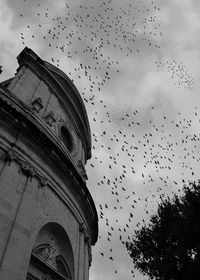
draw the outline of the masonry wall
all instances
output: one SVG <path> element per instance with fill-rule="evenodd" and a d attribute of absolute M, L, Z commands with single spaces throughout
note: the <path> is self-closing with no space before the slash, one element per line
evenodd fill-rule
<path fill-rule="evenodd" d="M 61 71 L 54 66 L 41 60 L 31 49 L 25 48 L 18 56 L 19 67 L 14 78 L 1 83 L 0 88 L 0 280 L 89 280 L 89 268 L 91 264 L 91 244 L 94 245 L 97 240 L 98 232 L 98 219 L 96 209 L 93 201 L 85 183 L 87 176 L 85 169 L 85 163 L 91 156 L 91 138 L 89 125 L 85 108 L 77 90 L 70 82 L 69 78 Z"/>
<path fill-rule="evenodd" d="M 78 164 L 79 160 L 85 166 L 85 155 L 83 147 L 82 142 L 75 129 L 73 124 L 74 120 L 70 116 L 70 111 L 63 107 L 59 99 L 54 90 L 49 88 L 49 86 L 30 69 L 24 66 L 20 70 L 10 84 L 9 83 L 8 89 L 28 106 L 33 109 L 34 105 L 34 102 L 39 99 L 41 103 L 41 107 L 38 111 L 34 110 L 34 113 L 38 118 L 46 127 L 48 130 L 61 140 L 59 127 L 64 123 L 66 123 L 73 137 L 74 143 L 74 149 L 71 155 L 75 163 Z M 52 114 L 52 125 L 48 120 L 48 116 Z M 69 104 L 65 104 L 66 108 Z"/>
<path fill-rule="evenodd" d="M 88 259 L 89 259 L 88 240 L 85 236 L 85 231 L 82 227 L 80 210 L 69 194 L 68 187 L 58 178 L 56 174 L 52 174 L 52 179 L 54 176 L 55 180 L 53 183 L 49 177 L 48 183 L 41 184 L 41 180 L 33 174 L 37 168 L 31 158 L 32 155 L 34 159 L 38 161 L 40 160 L 32 154 L 34 153 L 26 148 L 26 155 L 30 154 L 28 162 L 26 157 L 24 159 L 20 153 L 26 146 L 22 143 L 18 142 L 14 150 L 9 154 L 11 147 L 8 143 L 13 139 L 4 131 L 0 129 L 0 135 L 4 136 L 0 141 L 0 280 L 25 280 L 27 273 L 32 249 L 34 245 L 35 239 L 40 229 L 46 224 L 50 222 L 56 223 L 64 229 L 70 241 L 72 249 L 74 261 L 74 270 L 72 279 L 83 280 L 88 280 L 88 272 L 89 268 Z M 66 189 L 65 195 L 61 192 L 59 197 L 57 190 Z M 38 166 L 46 167 L 44 162 L 38 162 Z M 48 171 L 46 175 L 43 167 L 43 173 L 48 179 Z M 7 135 L 7 141 L 5 141 L 5 135 Z"/>

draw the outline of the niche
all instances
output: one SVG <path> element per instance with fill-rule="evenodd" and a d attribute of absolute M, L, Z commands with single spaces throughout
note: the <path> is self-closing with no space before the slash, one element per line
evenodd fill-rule
<path fill-rule="evenodd" d="M 74 260 L 73 253 L 70 241 L 65 231 L 59 224 L 55 223 L 48 223 L 42 227 L 36 237 L 32 251 L 28 270 L 27 275 L 27 280 L 74 280 Z"/>

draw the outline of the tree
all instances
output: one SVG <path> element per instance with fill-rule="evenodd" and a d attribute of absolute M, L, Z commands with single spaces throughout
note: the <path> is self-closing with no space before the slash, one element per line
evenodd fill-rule
<path fill-rule="evenodd" d="M 162 199 L 158 206 L 157 213 L 151 216 L 149 225 L 143 225 L 140 230 L 136 230 L 131 242 L 126 242 L 126 247 L 133 261 L 134 267 L 144 274 L 149 276 L 149 279 L 164 280 L 195 280 L 200 279 L 200 180 L 198 183 L 194 182 L 183 188 L 183 193 L 180 197 L 176 195 L 172 198 Z"/>

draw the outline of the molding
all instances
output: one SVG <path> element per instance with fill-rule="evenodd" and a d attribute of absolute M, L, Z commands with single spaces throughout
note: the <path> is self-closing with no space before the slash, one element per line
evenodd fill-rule
<path fill-rule="evenodd" d="M 44 128 L 36 115 L 31 112 L 33 111 L 11 93 L 0 85 L 0 113 L 1 117 L 0 122 L 1 127 L 7 131 L 12 138 L 9 147 L 5 142 L 5 145 L 10 152 L 10 145 L 14 147 L 13 144 L 20 141 L 42 160 L 42 161 L 46 163 L 49 169 L 52 169 L 63 183 L 70 180 L 70 175 L 73 183 L 69 186 L 69 190 L 74 199 L 75 199 L 78 206 L 73 206 L 77 214 L 78 211 L 80 219 L 87 223 L 92 240 L 92 246 L 96 243 L 98 236 L 98 217 L 95 205 L 84 180 L 78 169 L 77 165 L 75 165 L 70 155 L 65 148 L 60 142 L 59 138 L 54 137 L 48 130 Z M 52 172 L 47 171 L 47 179 L 46 176 L 46 168 L 44 173 L 41 174 L 38 170 L 43 169 L 40 165 L 36 170 L 34 166 L 38 167 L 38 162 L 23 150 L 20 148 L 21 159 L 23 164 L 19 163 L 20 157 L 16 153 L 16 159 L 12 153 L 8 157 L 8 163 L 10 158 L 10 164 L 14 159 L 19 165 L 19 172 L 22 172 L 30 178 L 36 177 L 41 187 L 47 185 L 58 195 L 65 205 L 68 205 L 65 200 L 65 195 L 69 197 L 64 188 L 60 189 L 60 186 L 57 180 L 52 177 Z M 25 154 L 28 160 L 23 161 L 24 155 Z M 29 159 L 35 164 L 30 166 L 30 165 Z M 72 202 L 72 196 L 69 200 Z M 72 207 L 74 203 L 70 203 Z"/>
<path fill-rule="evenodd" d="M 54 280 L 52 279 L 61 280 L 69 280 L 72 278 L 69 278 L 59 273 L 59 272 L 46 262 L 33 253 L 31 255 L 30 264 L 40 269 L 42 268 L 43 272 L 44 270 L 45 272 L 44 279 L 42 276 L 42 280 Z M 51 278 L 46 278 L 45 276 L 48 276 L 51 275 Z M 30 272 L 28 275 L 29 277 L 29 275 L 33 276 Z"/>
<path fill-rule="evenodd" d="M 83 181 L 85 181 L 77 165 L 74 161 L 70 153 L 67 149 L 63 142 L 61 140 L 61 136 L 58 136 L 52 132 L 51 128 L 52 124 L 55 124 L 56 118 L 54 120 L 54 116 L 50 116 L 51 121 L 49 122 L 48 118 L 49 118 L 49 114 L 46 115 L 44 119 L 48 126 L 45 126 L 44 121 L 38 117 L 35 113 L 33 115 L 33 110 L 26 105 L 18 98 L 5 88 L 2 88 L 3 91 L 0 90 L 0 99 L 2 99 L 7 105 L 12 107 L 17 113 L 21 114 L 20 119 L 24 121 L 24 125 L 25 123 L 25 117 L 32 125 L 36 126 L 38 130 L 46 136 L 52 143 L 54 145 L 59 149 L 61 153 L 63 153 L 67 160 L 71 162 L 78 175 L 81 176 Z M 61 120 L 60 126 L 65 125 L 65 119 L 63 124 L 63 120 Z M 3 106 L 1 106 L 0 110 L 3 111 Z M 30 123 L 26 125 L 30 126 Z"/>
<path fill-rule="evenodd" d="M 53 65 L 47 62 L 42 60 L 36 53 L 29 48 L 25 47 L 22 51 L 17 58 L 19 65 L 17 72 L 18 73 L 20 69 L 24 66 L 30 68 L 40 78 L 52 89 L 59 98 L 64 107 L 66 108 L 66 104 L 70 103 L 71 111 L 67 106 L 67 108 L 72 116 L 76 115 L 78 120 L 78 125 L 76 122 L 75 125 L 80 132 L 80 126 L 83 131 L 80 135 L 84 134 L 84 137 L 82 137 L 85 148 L 86 149 L 87 159 L 91 159 L 91 134 L 88 117 L 86 111 L 84 103 L 77 89 L 68 76 L 63 72 L 59 69 Z M 68 94 L 66 94 L 66 87 L 68 91 Z M 81 109 L 82 114 L 79 113 Z M 73 117 L 70 119 L 73 120 Z"/>
<path fill-rule="evenodd" d="M 7 161 L 10 166 L 11 164 L 11 162 L 14 161 L 19 165 L 19 172 L 21 172 L 26 176 L 29 178 L 33 178 L 34 177 L 38 179 L 39 185 L 37 186 L 42 187 L 47 186 L 48 182 L 47 178 L 46 178 L 40 174 L 40 172 L 31 164 L 27 161 L 26 161 L 15 152 L 14 152 L 13 148 L 6 152 L 8 153 L 4 152 L 5 156 L 0 160 L 4 160 L 6 163 Z"/>
<path fill-rule="evenodd" d="M 84 166 L 81 159 L 80 161 L 79 159 L 78 163 L 78 167 L 82 176 L 84 179 L 84 180 L 88 180 L 87 174 Z"/>
<path fill-rule="evenodd" d="M 44 186 L 48 186 L 51 191 L 55 193 L 62 202 L 69 210 L 71 213 L 75 218 L 78 224 L 81 224 L 82 220 L 84 225 L 88 224 L 89 228 L 90 226 L 87 219 L 84 214 L 82 207 L 79 208 L 73 200 L 73 199 L 66 191 L 65 193 L 65 189 L 61 188 L 59 183 L 52 174 L 49 173 L 46 169 L 42 169 L 39 163 L 37 170 L 38 169 L 41 170 L 41 169 L 44 171 L 42 172 L 38 171 L 39 175 L 40 174 L 46 174 L 46 177 L 42 175 L 38 176 L 39 186 L 43 187 Z M 8 140 L 7 138 L 1 138 L 2 136 L 1 134 L 0 136 L 0 155 L 2 151 L 2 157 L 0 161 L 8 162 L 8 164 L 12 164 L 11 163 L 14 159 L 14 154 L 19 154 L 19 153 L 14 153 L 13 155 L 14 147 L 11 149 L 9 148 L 11 144 Z M 26 159 L 28 155 L 26 152 L 21 150 L 18 150 L 20 153 L 19 159 L 25 156 Z M 34 163 L 32 166 L 35 166 L 35 162 L 36 164 L 38 163 L 33 160 L 35 159 L 30 158 L 30 161 Z M 10 162 L 8 161 L 9 157 L 11 157 L 11 158 Z M 5 139 L 2 143 L 1 140 Z M 8 148 L 8 143 L 9 143 L 9 147 Z M 27 160 L 24 161 L 28 162 Z M 72 179 L 72 174 L 71 177 Z"/>
<path fill-rule="evenodd" d="M 91 243 L 91 239 L 89 235 L 85 225 L 84 223 L 80 223 L 79 226 L 79 232 L 81 232 L 84 236 L 84 241 L 87 246 L 88 252 L 89 263 L 88 264 L 90 269 L 92 262 Z"/>

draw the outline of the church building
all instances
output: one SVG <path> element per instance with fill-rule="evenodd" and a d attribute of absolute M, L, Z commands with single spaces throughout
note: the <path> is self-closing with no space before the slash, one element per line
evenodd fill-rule
<path fill-rule="evenodd" d="M 87 175 L 85 169 L 85 164 L 91 157 L 91 132 L 85 107 L 79 92 L 68 76 L 55 66 L 41 59 L 34 51 L 26 47 L 17 57 L 19 66 L 14 77 L 0 84 L 0 280 L 89 280 L 89 269 L 92 260 L 91 247 L 95 245 L 98 237 L 98 217 L 94 202 L 86 185 Z"/>

